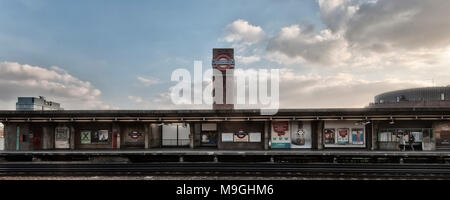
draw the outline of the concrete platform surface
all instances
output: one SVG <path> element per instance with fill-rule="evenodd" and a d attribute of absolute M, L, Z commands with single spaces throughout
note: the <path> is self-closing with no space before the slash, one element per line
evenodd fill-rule
<path fill-rule="evenodd" d="M 427 156 L 450 157 L 450 151 L 380 151 L 358 150 L 207 150 L 177 149 L 151 149 L 147 150 L 48 150 L 26 151 L 0 151 L 0 156 L 17 155 L 111 155 L 166 155 L 175 155 L 173 156 L 190 155 L 196 156 L 205 155 L 213 156 L 216 155 L 247 155 L 251 156 L 262 155 L 271 155 L 278 156 L 276 155 L 314 156 L 407 156 Z"/>

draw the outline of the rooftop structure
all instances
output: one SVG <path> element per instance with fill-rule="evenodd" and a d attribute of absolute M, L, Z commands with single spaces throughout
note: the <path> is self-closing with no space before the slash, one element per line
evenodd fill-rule
<path fill-rule="evenodd" d="M 374 99 L 374 103 L 370 104 L 369 107 L 450 107 L 450 87 L 446 86 L 447 87 L 433 87 L 415 88 L 399 90 L 387 92 L 377 95 Z"/>
<path fill-rule="evenodd" d="M 38 96 L 40 97 L 18 97 L 18 101 L 16 104 L 16 110 L 36 111 L 39 110 L 63 110 L 63 108 L 61 108 L 59 103 L 48 101 L 42 96 Z"/>

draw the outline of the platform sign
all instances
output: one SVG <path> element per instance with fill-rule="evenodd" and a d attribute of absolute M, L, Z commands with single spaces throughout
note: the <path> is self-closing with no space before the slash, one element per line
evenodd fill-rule
<path fill-rule="evenodd" d="M 235 133 L 222 133 L 222 142 L 233 142 L 234 134 Z"/>
<path fill-rule="evenodd" d="M 55 128 L 55 148 L 58 149 L 69 149 L 70 147 L 70 132 L 68 127 L 59 127 Z"/>
<path fill-rule="evenodd" d="M 248 133 L 243 130 L 241 130 L 236 133 L 234 133 L 234 142 L 248 142 L 249 140 Z"/>
<path fill-rule="evenodd" d="M 284 149 L 292 147 L 291 146 L 291 142 L 290 133 L 289 122 L 285 121 L 287 122 L 274 122 L 272 123 L 271 140 L 271 147 L 274 148 L 280 148 Z"/>
<path fill-rule="evenodd" d="M 202 126 L 202 131 L 217 131 L 217 124 L 215 123 L 203 123 Z"/>
<path fill-rule="evenodd" d="M 261 142 L 261 133 L 259 132 L 252 132 L 250 133 L 249 134 L 249 141 L 252 142 Z"/>

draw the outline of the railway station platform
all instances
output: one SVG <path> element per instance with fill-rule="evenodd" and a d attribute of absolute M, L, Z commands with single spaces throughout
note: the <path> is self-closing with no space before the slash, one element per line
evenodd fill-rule
<path fill-rule="evenodd" d="M 216 155 L 231 156 L 284 156 L 282 155 L 291 156 L 358 156 L 401 156 L 410 157 L 417 156 L 450 157 L 450 151 L 388 151 L 354 150 L 202 150 L 180 149 L 153 149 L 149 150 L 47 150 L 25 151 L 0 151 L 0 156 L 17 155 L 57 155 L 61 156 L 70 155 L 92 155 L 99 156 L 103 155 L 108 156 L 133 155 L 153 155 L 182 156 L 184 155 L 189 156 L 212 156 Z"/>
<path fill-rule="evenodd" d="M 450 151 L 394 151 L 344 150 L 245 150 L 205 150 L 171 149 L 154 149 L 150 150 L 52 150 L 30 151 L 0 151 L 0 162 L 13 162 L 17 161 L 30 162 L 38 162 L 69 161 L 104 162 L 186 162 L 274 162 L 285 163 L 289 162 L 296 163 L 440 163 L 450 163 Z"/>

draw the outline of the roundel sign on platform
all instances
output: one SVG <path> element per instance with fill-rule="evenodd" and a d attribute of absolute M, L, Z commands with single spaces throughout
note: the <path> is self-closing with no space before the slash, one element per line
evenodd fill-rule
<path fill-rule="evenodd" d="M 226 71 L 225 70 L 230 68 L 234 63 L 232 59 L 228 56 L 223 54 L 216 57 L 216 58 L 214 62 L 216 64 L 216 68 L 222 71 Z"/>
<path fill-rule="evenodd" d="M 242 139 L 246 137 L 247 135 L 247 134 L 244 130 L 240 130 L 236 135 L 238 138 Z"/>
<path fill-rule="evenodd" d="M 136 131 L 132 131 L 132 132 L 128 134 L 130 138 L 131 137 L 133 139 L 137 139 L 141 137 L 142 135 L 142 134 Z"/>

